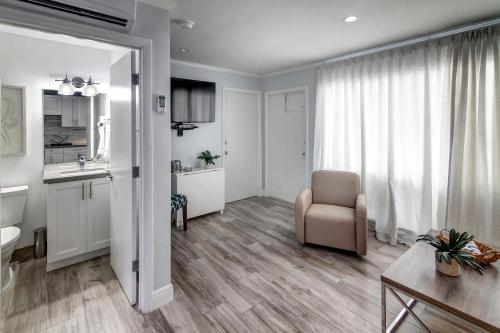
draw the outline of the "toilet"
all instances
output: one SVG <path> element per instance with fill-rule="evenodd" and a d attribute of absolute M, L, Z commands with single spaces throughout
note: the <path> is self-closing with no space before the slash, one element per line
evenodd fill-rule
<path fill-rule="evenodd" d="M 23 221 L 24 209 L 28 190 L 28 186 L 18 186 L 16 187 L 1 188 L 1 271 L 1 291 L 5 290 L 11 283 L 13 272 L 9 264 L 14 250 L 21 234 L 19 226 Z"/>

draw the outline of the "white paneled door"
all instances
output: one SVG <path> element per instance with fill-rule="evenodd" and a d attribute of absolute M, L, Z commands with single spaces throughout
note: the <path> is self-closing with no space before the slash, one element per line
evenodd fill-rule
<path fill-rule="evenodd" d="M 261 96 L 261 92 L 231 89 L 224 89 L 223 113 L 224 131 L 224 165 L 226 173 L 225 185 L 226 202 L 230 202 L 239 200 L 258 195 L 262 187 L 261 180 L 262 161 L 260 145 L 261 143 L 261 119 L 260 112 Z"/>
<path fill-rule="evenodd" d="M 132 85 L 132 75 L 135 71 L 136 60 L 134 52 L 129 52 L 111 66 L 110 81 L 111 85 L 110 104 L 110 166 L 112 177 L 111 193 L 110 258 L 111 265 L 130 303 L 136 304 L 137 272 L 133 272 L 133 262 L 137 257 L 137 215 L 135 201 L 135 182 L 132 176 L 132 168 L 135 164 L 135 123 L 137 87 Z"/>
<path fill-rule="evenodd" d="M 268 179 L 267 183 L 269 195 L 290 202 L 294 202 L 298 193 L 304 188 L 307 158 L 306 149 L 306 117 L 305 113 L 306 97 L 306 92 L 303 90 L 290 92 L 276 93 L 268 94 L 266 116 L 267 114 L 267 135 L 268 139 L 267 144 L 268 154 L 266 155 L 269 160 L 267 163 Z"/>

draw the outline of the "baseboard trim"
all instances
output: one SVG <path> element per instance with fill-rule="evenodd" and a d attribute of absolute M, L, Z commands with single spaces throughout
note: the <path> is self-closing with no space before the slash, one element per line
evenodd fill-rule
<path fill-rule="evenodd" d="M 160 307 L 173 301 L 174 296 L 173 285 L 169 284 L 165 286 L 153 291 L 152 296 L 152 309 L 150 310 L 154 310 Z"/>
<path fill-rule="evenodd" d="M 48 263 L 47 262 L 46 269 L 47 272 L 71 265 L 88 260 L 105 255 L 110 253 L 110 249 L 111 248 L 108 247 L 88 253 L 65 259 L 56 262 Z"/>

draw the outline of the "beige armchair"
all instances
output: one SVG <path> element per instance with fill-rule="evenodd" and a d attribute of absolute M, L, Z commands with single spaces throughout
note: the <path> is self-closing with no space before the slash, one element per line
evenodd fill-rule
<path fill-rule="evenodd" d="M 360 193 L 360 180 L 358 175 L 354 173 L 341 171 L 315 171 L 312 176 L 311 189 L 305 189 L 298 195 L 295 205 L 295 216 L 296 238 L 301 244 L 310 243 L 358 252 L 359 255 L 366 255 L 367 249 L 367 212 L 365 195 Z"/>

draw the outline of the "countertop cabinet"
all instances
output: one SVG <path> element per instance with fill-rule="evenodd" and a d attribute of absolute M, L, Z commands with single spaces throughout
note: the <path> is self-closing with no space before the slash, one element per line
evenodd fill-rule
<path fill-rule="evenodd" d="M 220 168 L 214 169 L 204 169 L 172 174 L 172 193 L 178 193 L 186 195 L 188 200 L 187 219 L 218 211 L 222 212 L 225 205 L 225 178 L 224 169 Z"/>
<path fill-rule="evenodd" d="M 43 105 L 44 115 L 61 115 L 61 113 L 60 96 L 56 95 L 44 95 L 43 101 Z"/>
<path fill-rule="evenodd" d="M 66 182 L 47 185 L 47 263 L 50 264 L 109 247 L 110 243 L 110 183 L 105 177 L 87 180 Z M 75 262 L 67 262 L 71 264 Z"/>
<path fill-rule="evenodd" d="M 90 97 L 74 96 L 60 96 L 61 114 L 61 127 L 87 127 L 87 118 L 90 113 Z"/>
<path fill-rule="evenodd" d="M 72 96 L 59 96 L 60 100 L 61 110 L 61 126 L 64 127 L 75 127 L 76 123 L 75 124 L 74 105 L 74 97 Z"/>
<path fill-rule="evenodd" d="M 75 109 L 75 113 L 76 123 L 78 127 L 86 127 L 88 122 L 87 119 L 90 114 L 90 103 L 91 99 L 88 97 L 74 97 L 75 99 L 75 104 L 74 102 Z"/>

